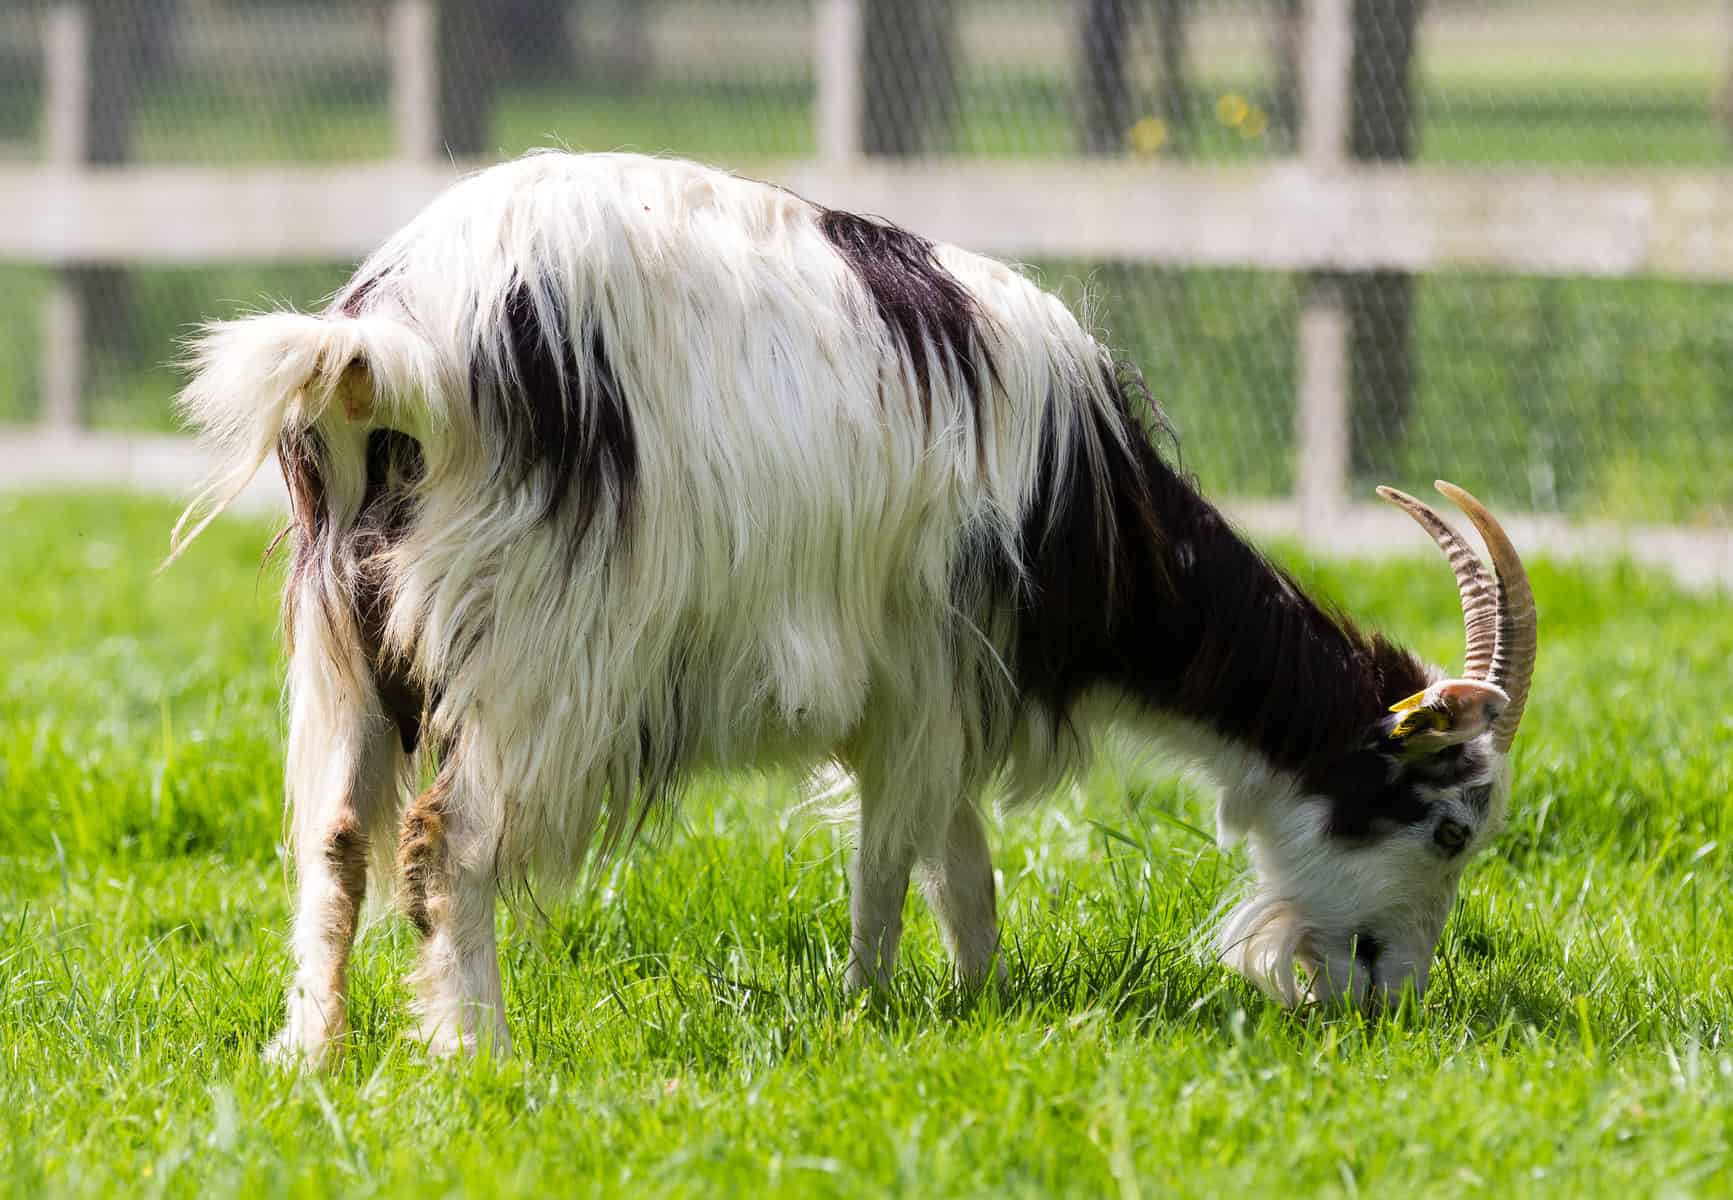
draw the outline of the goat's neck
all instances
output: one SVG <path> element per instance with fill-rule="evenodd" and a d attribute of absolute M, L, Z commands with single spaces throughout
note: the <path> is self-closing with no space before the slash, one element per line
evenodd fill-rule
<path fill-rule="evenodd" d="M 1122 452 L 1116 449 L 1063 500 L 1056 520 L 1038 532 L 1033 566 L 1037 601 L 1027 614 L 1020 658 L 1030 689 L 1063 714 L 1079 691 L 1100 683 L 1126 693 L 1153 714 L 1204 732 L 1226 750 L 1209 756 L 1236 786 L 1280 773 L 1299 777 L 1344 751 L 1392 700 L 1426 687 L 1427 672 L 1411 655 L 1329 613 L 1251 546 L 1140 437 Z"/>

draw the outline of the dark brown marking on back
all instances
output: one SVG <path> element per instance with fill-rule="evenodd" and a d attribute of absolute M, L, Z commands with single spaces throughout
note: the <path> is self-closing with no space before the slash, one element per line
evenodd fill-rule
<path fill-rule="evenodd" d="M 611 509 L 621 527 L 626 523 L 637 478 L 638 450 L 632 413 L 597 320 L 580 315 L 576 326 L 563 304 L 544 289 L 520 281 L 505 300 L 495 354 L 501 367 L 496 372 L 487 353 L 475 355 L 470 371 L 470 395 L 482 420 L 494 427 L 494 443 L 503 448 L 495 473 L 508 487 L 540 483 L 544 518 L 553 521 L 569 504 L 574 544 L 581 542 L 598 515 Z"/>
<path fill-rule="evenodd" d="M 933 243 L 893 224 L 827 208 L 817 217 L 820 230 L 865 287 L 881 320 L 891 332 L 914 376 L 926 419 L 931 420 L 931 387 L 929 349 L 942 367 L 950 367 L 961 385 L 961 402 L 971 405 L 971 415 L 978 444 L 982 436 L 980 405 L 983 366 L 990 377 L 997 375 L 978 326 L 982 315 L 969 290 L 936 260 Z"/>

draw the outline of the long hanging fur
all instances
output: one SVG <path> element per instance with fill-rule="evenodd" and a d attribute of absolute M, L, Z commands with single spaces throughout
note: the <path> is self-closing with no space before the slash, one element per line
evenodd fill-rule
<path fill-rule="evenodd" d="M 406 665 L 424 697 L 432 738 L 467 781 L 453 792 L 501 830 L 501 867 L 575 869 L 599 835 L 610 846 L 640 823 L 642 806 L 696 766 L 812 760 L 854 738 L 906 739 L 896 768 L 923 794 L 945 777 L 960 792 L 1005 755 L 1015 702 L 993 610 L 968 576 L 982 562 L 1023 574 L 1022 522 L 1051 462 L 1085 463 L 1125 433 L 1106 354 L 1059 302 L 1004 266 L 695 165 L 617 156 L 540 154 L 463 181 L 371 257 L 324 315 L 280 314 L 211 326 L 196 340 L 182 412 L 213 443 L 223 465 L 176 533 L 176 555 L 280 445 L 301 531 L 341 627 L 350 550 L 365 505 L 369 434 L 396 429 L 419 444 L 423 472 L 407 489 L 415 517 L 370 556 L 390 585 L 381 652 Z M 891 293 L 905 277 L 928 289 L 905 298 Z M 901 255 L 883 279 L 864 268 Z"/>
<path fill-rule="evenodd" d="M 1220 953 L 1287 1003 L 1302 995 L 1295 958 L 1340 977 L 1379 947 L 1388 985 L 1423 979 L 1469 840 L 1498 823 L 1509 773 L 1478 741 L 1419 762 L 1376 741 L 1387 707 L 1439 677 L 1407 653 L 1326 611 L 1256 553 L 1155 450 L 1147 393 L 1058 300 L 1007 266 L 689 162 L 545 153 L 460 182 L 367 260 L 325 313 L 269 315 L 210 326 L 195 340 L 183 409 L 221 463 L 174 533 L 177 556 L 275 451 L 290 489 L 295 543 L 284 613 L 293 653 L 289 788 L 303 888 L 285 1053 L 319 1055 L 340 1031 L 342 980 L 365 852 L 398 880 L 425 943 L 419 978 L 430 1036 L 473 1047 L 501 1003 L 492 947 L 491 886 L 537 873 L 563 878 L 629 838 L 686 777 L 703 768 L 839 764 L 863 795 L 849 978 L 870 981 L 890 966 L 912 857 L 941 863 L 928 889 L 965 973 L 986 971 L 997 946 L 990 862 L 973 804 L 995 778 L 1016 798 L 1043 793 L 1087 756 L 1094 717 L 1132 718 L 1213 767 L 1224 784 L 1221 829 L 1253 838 L 1259 890 L 1224 921 Z M 403 810 L 402 793 L 420 763 L 437 781 Z"/>

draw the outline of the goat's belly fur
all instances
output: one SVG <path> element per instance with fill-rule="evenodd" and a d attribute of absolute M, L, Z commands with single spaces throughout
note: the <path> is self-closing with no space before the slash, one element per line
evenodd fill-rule
<path fill-rule="evenodd" d="M 621 839 L 696 769 L 839 763 L 897 817 L 886 836 L 940 836 L 949 811 L 997 776 L 1022 792 L 1047 784 L 1080 750 L 1063 680 L 1039 687 L 1041 572 L 1091 558 L 1095 544 L 1042 551 L 1049 539 L 1110 538 L 1125 531 L 1123 490 L 1154 462 L 1104 350 L 1061 302 L 1006 266 L 683 161 L 548 153 L 495 168 L 459 183 L 369 259 L 326 314 L 223 326 L 206 337 L 187 408 L 241 456 L 276 445 L 295 496 L 296 548 L 288 601 L 295 689 L 374 691 L 373 711 L 438 772 L 446 819 L 487 833 L 501 873 L 574 871 L 592 851 Z M 260 396 L 299 370 L 309 379 L 262 418 Z"/>

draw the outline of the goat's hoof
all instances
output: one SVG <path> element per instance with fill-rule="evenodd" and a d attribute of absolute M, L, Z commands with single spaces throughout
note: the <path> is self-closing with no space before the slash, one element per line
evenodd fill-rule
<path fill-rule="evenodd" d="M 1001 991 L 1005 989 L 1008 978 L 1008 971 L 1002 958 L 996 956 L 988 962 L 955 969 L 954 977 L 956 985 L 961 992 L 970 997 L 980 996 L 990 989 Z"/>
<path fill-rule="evenodd" d="M 342 1035 L 323 1034 L 318 1036 L 309 1036 L 287 1027 L 268 1043 L 261 1055 L 266 1063 L 278 1068 L 316 1073 L 329 1070 L 339 1058 Z"/>
<path fill-rule="evenodd" d="M 841 992 L 845 998 L 852 1000 L 864 993 L 881 993 L 889 989 L 891 974 L 887 971 L 870 971 L 857 961 L 851 962 L 845 973 Z"/>
<path fill-rule="evenodd" d="M 503 1023 L 483 1023 L 479 1029 L 464 1031 L 448 1021 L 437 1025 L 425 1025 L 410 1036 L 428 1058 L 439 1060 L 457 1058 L 505 1059 L 513 1055 L 511 1036 Z"/>

